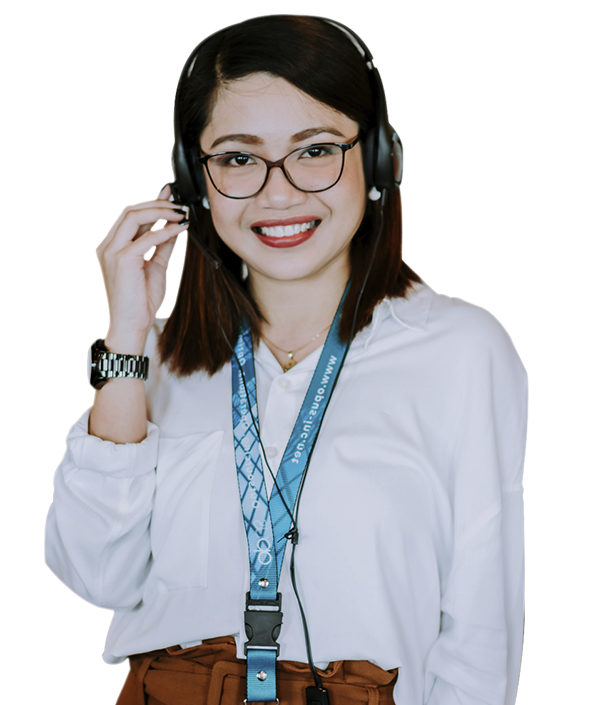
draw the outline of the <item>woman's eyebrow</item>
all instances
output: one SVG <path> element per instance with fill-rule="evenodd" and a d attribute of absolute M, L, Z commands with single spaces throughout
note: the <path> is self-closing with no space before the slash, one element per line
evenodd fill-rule
<path fill-rule="evenodd" d="M 331 134 L 345 139 L 345 136 L 338 130 L 334 127 L 330 126 L 322 126 L 320 127 L 310 128 L 299 132 L 292 135 L 291 140 L 293 142 L 303 142 L 317 135 L 325 133 Z"/>
<path fill-rule="evenodd" d="M 211 150 L 220 144 L 229 141 L 238 142 L 251 145 L 264 145 L 264 140 L 258 136 L 247 134 L 239 133 L 237 134 L 231 134 L 222 136 L 216 139 L 212 144 L 210 148 Z"/>
<path fill-rule="evenodd" d="M 210 151 L 220 144 L 231 141 L 249 145 L 264 145 L 265 141 L 261 138 L 255 135 L 239 133 L 220 136 L 210 145 Z M 325 133 L 334 135 L 345 139 L 345 137 L 337 128 L 330 126 L 321 126 L 303 130 L 292 135 L 290 141 L 293 142 L 303 142 L 317 135 Z"/>

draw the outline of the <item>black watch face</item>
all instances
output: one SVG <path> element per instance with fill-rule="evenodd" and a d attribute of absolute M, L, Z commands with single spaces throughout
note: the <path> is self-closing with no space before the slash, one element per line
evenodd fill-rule
<path fill-rule="evenodd" d="M 96 389 L 101 389 L 108 380 L 108 379 L 99 372 L 97 366 L 97 361 L 99 354 L 106 351 L 99 347 L 98 343 L 103 341 L 96 341 L 90 348 L 88 354 L 88 378 L 91 385 Z"/>

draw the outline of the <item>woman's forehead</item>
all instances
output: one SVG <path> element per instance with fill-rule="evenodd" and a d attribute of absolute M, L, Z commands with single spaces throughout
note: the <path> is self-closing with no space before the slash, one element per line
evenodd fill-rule
<path fill-rule="evenodd" d="M 203 149 L 211 149 L 228 141 L 240 141 L 244 144 L 265 144 L 271 141 L 292 143 L 305 141 L 320 135 L 329 135 L 338 142 L 354 137 L 359 129 L 357 123 L 338 111 L 304 93 L 284 79 L 266 74 L 253 74 L 242 79 L 226 84 L 218 92 L 210 120 L 201 137 Z M 229 137 L 243 137 L 242 141 L 234 139 L 225 140 Z"/>

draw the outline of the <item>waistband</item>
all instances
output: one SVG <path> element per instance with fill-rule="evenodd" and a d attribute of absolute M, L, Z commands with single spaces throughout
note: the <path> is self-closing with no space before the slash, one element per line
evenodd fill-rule
<path fill-rule="evenodd" d="M 242 705 L 246 696 L 246 660 L 236 658 L 235 638 L 231 636 L 205 640 L 200 645 L 185 649 L 174 647 L 130 656 L 130 672 L 116 705 Z M 393 690 L 399 669 L 385 670 L 366 660 L 332 661 L 326 669 L 317 669 L 328 692 L 331 705 L 393 705 Z M 314 683 L 309 664 L 283 660 L 277 662 L 277 689 L 280 705 L 306 705 L 305 688 Z"/>

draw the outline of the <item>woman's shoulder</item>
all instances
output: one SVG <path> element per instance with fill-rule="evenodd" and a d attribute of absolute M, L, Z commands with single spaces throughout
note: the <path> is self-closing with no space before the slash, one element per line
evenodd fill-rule
<path fill-rule="evenodd" d="M 446 356 L 457 354 L 463 357 L 481 356 L 481 353 L 517 356 L 514 345 L 507 331 L 494 315 L 485 309 L 460 298 L 439 294 L 426 284 L 415 283 L 405 298 L 395 298 L 390 301 L 394 317 L 402 324 L 414 330 L 421 331 L 424 339 Z"/>
<path fill-rule="evenodd" d="M 527 386 L 527 376 L 514 344 L 498 319 L 485 309 L 457 298 L 438 293 L 424 284 L 415 284 L 405 299 L 391 299 L 393 316 L 405 325 L 420 326 L 411 344 L 419 346 L 418 359 L 425 365 L 433 365 L 450 378 L 463 380 L 477 378 L 483 381 L 491 374 L 509 385 L 513 382 L 521 388 Z"/>

